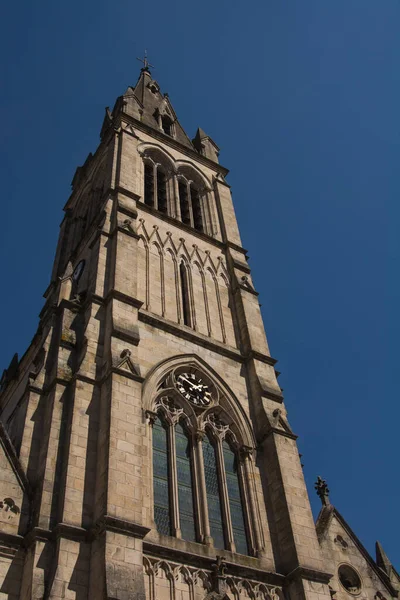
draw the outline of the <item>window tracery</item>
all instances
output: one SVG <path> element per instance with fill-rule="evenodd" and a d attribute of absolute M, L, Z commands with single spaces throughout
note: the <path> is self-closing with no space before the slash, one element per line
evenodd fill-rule
<path fill-rule="evenodd" d="M 217 548 L 223 548 L 243 554 L 256 554 L 258 550 L 251 542 L 255 537 L 250 534 L 251 520 L 246 494 L 242 490 L 250 483 L 245 481 L 247 470 L 241 467 L 243 462 L 251 460 L 251 452 L 237 437 L 239 430 L 232 417 L 223 406 L 226 400 L 210 377 L 193 366 L 185 367 L 181 366 L 166 374 L 158 385 L 158 395 L 154 404 L 154 412 L 147 411 L 148 420 L 152 424 L 154 512 L 154 520 L 157 530 L 164 535 L 173 535 L 184 540 L 211 543 Z M 200 401 L 204 395 L 208 402 Z"/>
<path fill-rule="evenodd" d="M 193 165 L 176 163 L 167 153 L 158 148 L 149 148 L 141 152 L 144 163 L 144 186 L 143 203 L 177 220 L 199 232 L 213 235 L 215 228 L 211 214 L 211 189 L 205 178 Z M 160 126 L 167 135 L 173 136 L 173 123 L 168 115 L 160 116 Z"/>

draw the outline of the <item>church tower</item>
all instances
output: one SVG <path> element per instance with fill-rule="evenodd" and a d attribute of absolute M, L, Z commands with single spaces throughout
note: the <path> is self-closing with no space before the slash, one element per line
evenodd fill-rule
<path fill-rule="evenodd" d="M 264 599 L 330 600 L 328 583 L 299 458 L 295 435 L 291 430 L 266 339 L 258 299 L 236 221 L 226 169 L 218 163 L 218 145 L 200 128 L 192 141 L 181 127 L 167 93 L 163 95 L 146 62 L 135 87 L 129 87 L 106 113 L 97 150 L 76 171 L 61 227 L 52 275 L 37 332 L 22 359 L 15 356 L 0 383 L 0 599 L 142 600 Z"/>

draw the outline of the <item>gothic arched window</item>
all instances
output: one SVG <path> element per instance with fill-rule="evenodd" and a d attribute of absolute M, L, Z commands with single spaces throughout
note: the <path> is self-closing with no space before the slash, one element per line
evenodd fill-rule
<path fill-rule="evenodd" d="M 199 192 L 195 186 L 192 183 L 190 186 L 190 193 L 192 205 L 193 219 L 193 225 L 196 230 L 202 232 L 203 230 L 203 221 L 201 204 Z"/>
<path fill-rule="evenodd" d="M 226 440 L 223 440 L 222 446 L 229 504 L 233 532 L 233 536 L 237 552 L 244 554 L 248 554 L 248 549 L 242 502 L 242 496 L 240 488 L 237 457 Z"/>
<path fill-rule="evenodd" d="M 153 482 L 154 504 L 154 518 L 158 531 L 166 535 L 171 535 L 170 504 L 170 491 L 169 487 L 170 475 L 168 444 L 168 434 L 166 424 L 157 418 L 153 427 Z"/>
<path fill-rule="evenodd" d="M 193 370 L 185 371 L 180 368 L 178 376 L 174 373 L 166 376 L 166 384 L 171 392 L 157 400 L 157 412 L 153 419 L 153 464 L 154 520 L 157 530 L 164 535 L 172 535 L 191 542 L 213 543 L 214 547 L 249 554 L 249 531 L 250 523 L 249 508 L 244 500 L 245 487 L 244 472 L 249 468 L 244 466 L 248 456 L 243 453 L 239 456 L 229 440 L 233 434 L 219 412 L 210 411 L 200 427 L 201 412 L 211 405 L 216 389 L 204 374 L 196 374 Z M 196 413 L 190 405 L 196 406 Z M 196 434 L 196 426 L 200 428 Z M 255 553 L 252 546 L 250 552 Z"/>
<path fill-rule="evenodd" d="M 149 206 L 154 207 L 154 166 L 149 163 L 145 163 L 144 168 L 144 200 L 145 204 Z"/>
<path fill-rule="evenodd" d="M 203 232 L 204 230 L 203 218 L 201 200 L 199 190 L 193 182 L 189 182 L 180 178 L 178 187 L 179 193 L 179 200 L 181 216 L 181 219 L 183 223 L 192 227 L 198 231 Z"/>
<path fill-rule="evenodd" d="M 191 226 L 191 221 L 189 201 L 188 196 L 188 186 L 185 181 L 179 180 L 179 197 L 181 217 L 182 222 L 187 225 Z"/>
<path fill-rule="evenodd" d="M 144 165 L 143 198 L 143 203 L 148 206 L 181 222 L 199 232 L 213 235 L 214 231 L 215 211 L 214 203 L 209 182 L 201 172 L 186 161 L 182 164 L 175 162 L 168 152 L 158 147 L 148 147 L 143 152 L 139 151 L 143 158 Z M 158 115 L 159 126 L 170 135 L 174 135 L 174 123 L 168 115 Z"/>
<path fill-rule="evenodd" d="M 159 168 L 157 170 L 157 207 L 160 212 L 166 213 L 168 212 L 167 201 L 167 182 L 165 173 Z"/>

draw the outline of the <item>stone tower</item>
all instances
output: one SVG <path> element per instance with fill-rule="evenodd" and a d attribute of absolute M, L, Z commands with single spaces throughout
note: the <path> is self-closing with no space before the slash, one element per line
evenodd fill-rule
<path fill-rule="evenodd" d="M 199 128 L 192 142 L 181 127 L 171 104 L 145 65 L 135 87 L 129 87 L 105 115 L 99 146 L 76 171 L 61 227 L 51 280 L 35 337 L 20 361 L 16 355 L 1 380 L 0 411 L 0 599 L 141 600 L 256 599 L 330 600 L 329 583 L 312 516 L 294 434 L 290 428 L 264 331 L 258 299 L 239 234 L 225 168 L 218 163 L 218 145 Z"/>

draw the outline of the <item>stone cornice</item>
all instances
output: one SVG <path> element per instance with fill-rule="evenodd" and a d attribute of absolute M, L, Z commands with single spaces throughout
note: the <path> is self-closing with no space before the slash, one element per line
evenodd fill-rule
<path fill-rule="evenodd" d="M 107 305 L 113 299 L 123 302 L 132 306 L 139 309 L 143 306 L 143 302 L 135 298 L 129 296 L 115 289 L 111 289 L 105 297 L 95 294 L 91 295 L 92 301 L 98 304 L 102 304 Z"/>
<path fill-rule="evenodd" d="M 97 520 L 94 526 L 90 531 L 90 535 L 93 537 L 97 537 L 106 531 L 110 531 L 136 538 L 142 539 L 150 532 L 150 528 L 122 519 L 108 515 L 105 515 Z"/>
<path fill-rule="evenodd" d="M 329 583 L 333 575 L 333 574 L 305 567 L 298 566 L 285 577 L 287 582 L 295 581 L 301 579 L 305 579 L 311 581 L 327 584 Z"/>
<path fill-rule="evenodd" d="M 164 558 L 206 569 L 211 570 L 217 555 L 222 556 L 229 574 L 256 580 L 265 583 L 282 586 L 285 580 L 284 576 L 264 569 L 262 559 L 246 556 L 237 555 L 221 549 L 217 549 L 201 544 L 195 543 L 185 544 L 186 548 L 190 545 L 194 551 L 190 551 L 178 548 L 176 544 L 167 545 L 161 544 L 151 541 L 145 539 L 143 543 L 143 552 L 156 558 Z M 230 561 L 229 559 L 234 556 L 237 562 Z"/>
<path fill-rule="evenodd" d="M 35 527 L 28 532 L 25 537 L 16 535 L 6 534 L 0 531 L 0 544 L 2 540 L 15 547 L 20 546 L 28 547 L 34 542 L 38 540 L 43 541 L 53 541 L 62 538 L 73 540 L 79 542 L 84 541 L 89 543 L 107 531 L 115 532 L 132 537 L 143 539 L 150 529 L 141 525 L 125 520 L 108 515 L 102 515 L 91 528 L 85 528 L 66 523 L 58 523 L 52 530 L 39 527 Z"/>
<path fill-rule="evenodd" d="M 246 355 L 245 359 L 246 361 L 254 359 L 265 363 L 270 365 L 273 366 L 277 363 L 277 360 L 268 355 L 267 355 L 255 350 L 250 350 L 248 354 Z"/>
<path fill-rule="evenodd" d="M 271 427 L 257 442 L 259 447 L 262 446 L 263 442 L 269 437 L 273 434 L 282 435 L 280 436 L 286 437 L 293 440 L 297 440 L 298 439 L 297 435 L 291 432 L 275 427 Z"/>
<path fill-rule="evenodd" d="M 246 292 L 247 292 L 257 297 L 259 296 L 259 293 L 254 290 L 255 289 L 250 288 L 245 285 L 241 283 L 239 283 L 239 288 Z"/>
<path fill-rule="evenodd" d="M 232 242 L 228 241 L 227 240 L 226 245 L 227 247 L 232 249 L 238 252 L 242 253 L 246 255 L 248 251 L 242 247 Z"/>
<path fill-rule="evenodd" d="M 111 367 L 110 372 L 127 378 L 137 382 L 142 383 L 144 382 L 144 377 L 143 377 L 139 375 L 117 367 Z"/>

